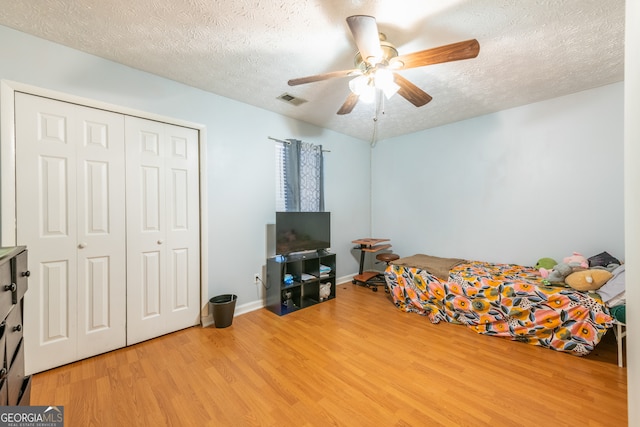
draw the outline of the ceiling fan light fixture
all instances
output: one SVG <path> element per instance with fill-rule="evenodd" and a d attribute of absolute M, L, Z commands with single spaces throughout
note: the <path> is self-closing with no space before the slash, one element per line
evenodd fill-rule
<path fill-rule="evenodd" d="M 364 91 L 360 96 L 359 94 L 359 99 L 363 102 L 367 104 L 370 104 L 374 102 L 376 97 L 376 91 L 375 87 L 371 86 L 369 86 L 369 88 Z"/>
<path fill-rule="evenodd" d="M 358 95 L 359 99 L 366 103 L 372 103 L 375 99 L 375 94 L 376 88 L 375 83 L 371 74 L 365 74 L 357 77 L 349 81 L 349 88 L 354 94 Z"/>
<path fill-rule="evenodd" d="M 388 100 L 400 89 L 399 85 L 395 83 L 393 73 L 389 70 L 385 68 L 380 68 L 376 70 L 374 77 L 375 87 L 381 90 L 385 95 Z"/>
<path fill-rule="evenodd" d="M 358 95 L 360 100 L 367 103 L 373 102 L 375 100 L 376 90 L 381 90 L 387 99 L 389 99 L 400 90 L 400 86 L 395 83 L 393 74 L 391 71 L 384 68 L 377 68 L 372 70 L 368 73 L 357 77 L 349 81 L 349 88 L 354 94 Z"/>
<path fill-rule="evenodd" d="M 363 91 L 363 86 L 368 84 L 367 79 L 368 81 L 368 77 L 364 75 L 361 75 L 349 81 L 349 87 L 352 92 L 358 95 Z"/>

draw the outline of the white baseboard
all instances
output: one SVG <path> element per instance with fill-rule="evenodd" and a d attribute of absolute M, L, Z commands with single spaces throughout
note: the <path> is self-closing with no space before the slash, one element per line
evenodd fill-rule
<path fill-rule="evenodd" d="M 263 300 L 259 300 L 236 306 L 234 312 L 234 317 L 254 311 L 265 307 L 265 303 Z M 207 315 L 201 317 L 202 327 L 208 327 L 214 325 L 213 317 L 211 313 Z M 336 279 L 336 284 L 339 285 L 346 283 L 350 283 L 355 273 L 354 274 L 341 277 Z"/>

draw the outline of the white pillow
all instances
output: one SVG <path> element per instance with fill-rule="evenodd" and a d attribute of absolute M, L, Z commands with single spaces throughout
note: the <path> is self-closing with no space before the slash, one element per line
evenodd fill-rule
<path fill-rule="evenodd" d="M 613 276 L 601 287 L 597 291 L 600 295 L 602 299 L 605 304 L 612 300 L 616 297 L 625 292 L 625 268 L 624 264 L 618 267 L 612 271 Z"/>
<path fill-rule="evenodd" d="M 622 292 L 622 293 L 609 300 L 606 304 L 610 308 L 620 305 L 622 305 L 626 304 L 626 299 L 625 292 Z"/>

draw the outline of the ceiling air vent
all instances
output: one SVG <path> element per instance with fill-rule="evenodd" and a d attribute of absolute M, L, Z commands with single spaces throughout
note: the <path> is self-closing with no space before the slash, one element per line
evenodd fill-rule
<path fill-rule="evenodd" d="M 276 98 L 282 101 L 293 105 L 298 106 L 308 101 L 301 98 L 294 97 L 294 96 L 287 93 L 283 93 L 283 94 Z"/>

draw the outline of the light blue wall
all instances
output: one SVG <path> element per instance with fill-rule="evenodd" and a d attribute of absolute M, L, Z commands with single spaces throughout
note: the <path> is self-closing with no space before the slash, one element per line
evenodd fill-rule
<path fill-rule="evenodd" d="M 351 240 L 369 235 L 369 144 L 365 142 L 187 86 L 71 49 L 0 26 L 0 78 L 130 108 L 176 118 L 205 125 L 207 133 L 207 166 L 208 206 L 209 256 L 209 296 L 225 293 L 238 294 L 238 314 L 245 307 L 256 307 L 262 303 L 262 290 L 254 284 L 253 274 L 262 271 L 267 253 L 267 225 L 275 221 L 275 184 L 274 141 L 268 140 L 269 135 L 282 140 L 291 137 L 323 145 L 329 152 L 325 157 L 326 209 L 332 212 L 332 249 L 337 255 L 337 276 L 348 276 L 357 271 L 357 259 L 352 252 Z"/>
<path fill-rule="evenodd" d="M 591 256 L 604 250 L 624 260 L 623 187 L 623 83 L 618 83 L 476 118 L 381 142 L 373 149 L 373 229 L 375 234 L 392 238 L 395 250 L 404 256 L 420 253 L 442 256 L 533 265 L 539 258 L 549 256 L 559 260 L 575 251 Z"/>
<path fill-rule="evenodd" d="M 368 143 L 145 73 L 0 26 L 0 79 L 6 79 L 203 124 L 207 127 L 210 295 L 231 292 L 239 295 L 239 306 L 259 303 L 262 293 L 253 283 L 253 273 L 261 271 L 267 251 L 266 224 L 274 222 L 273 142 L 266 137 L 292 137 L 323 144 L 331 153 L 325 154 L 327 209 L 332 211 L 332 248 L 338 255 L 338 276 L 346 277 L 357 271 L 357 257 L 350 240 L 369 235 L 392 238 L 394 251 L 402 255 L 421 253 L 531 264 L 544 255 L 559 258 L 575 250 L 589 255 L 604 250 L 624 258 L 622 196 L 622 130 L 623 84 L 619 83 L 379 142 L 373 150 L 372 209 L 370 203 Z M 373 218 L 371 234 L 369 216 Z"/>

